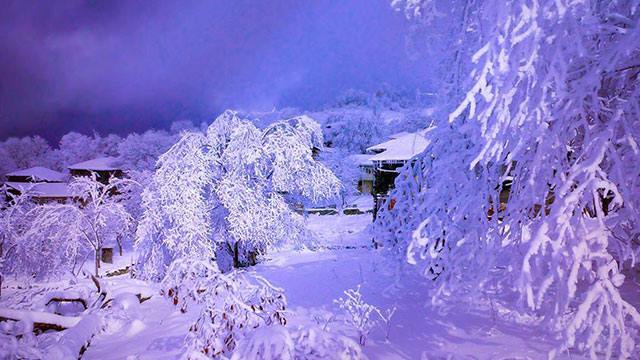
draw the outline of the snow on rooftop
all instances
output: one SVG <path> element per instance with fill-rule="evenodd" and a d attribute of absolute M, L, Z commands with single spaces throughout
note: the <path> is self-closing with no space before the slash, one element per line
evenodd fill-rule
<path fill-rule="evenodd" d="M 374 162 L 379 161 L 405 161 L 409 160 L 420 153 L 425 150 L 429 143 L 429 141 L 426 137 L 426 133 L 430 131 L 432 128 L 415 133 L 410 133 L 374 146 L 368 148 L 367 151 L 378 151 L 383 150 L 382 152 L 372 156 L 370 160 Z"/>
<path fill-rule="evenodd" d="M 69 169 L 74 170 L 83 170 L 106 171 L 121 170 L 121 168 L 114 165 L 118 159 L 114 157 L 101 157 L 86 161 L 75 164 L 69 166 Z"/>
<path fill-rule="evenodd" d="M 42 197 L 65 198 L 73 197 L 74 196 L 67 183 L 30 183 L 10 182 L 6 182 L 5 185 L 22 193 L 27 193 L 34 197 Z"/>
<path fill-rule="evenodd" d="M 374 156 L 370 154 L 353 154 L 348 156 L 349 160 L 350 160 L 355 164 L 359 166 L 364 166 L 368 165 L 372 166 L 373 164 L 372 160 L 370 159 Z"/>
<path fill-rule="evenodd" d="M 403 131 L 396 133 L 389 136 L 387 137 L 390 139 L 396 139 L 404 136 L 410 134 L 410 133 L 406 131 Z"/>
<path fill-rule="evenodd" d="M 6 174 L 6 176 L 25 177 L 31 177 L 32 181 L 36 181 L 63 182 L 65 179 L 65 174 L 43 167 L 38 166 L 30 168 L 16 171 Z"/>

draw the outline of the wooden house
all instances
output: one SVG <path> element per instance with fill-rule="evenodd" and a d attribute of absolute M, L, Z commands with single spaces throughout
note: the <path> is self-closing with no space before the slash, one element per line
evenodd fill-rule
<path fill-rule="evenodd" d="M 368 159 L 373 163 L 373 170 L 374 182 L 373 186 L 374 206 L 374 219 L 380 207 L 386 200 L 391 189 L 393 189 L 395 180 L 399 173 L 399 169 L 411 161 L 419 154 L 423 152 L 429 144 L 428 133 L 433 128 L 429 128 L 415 133 L 399 133 L 391 136 L 388 141 L 368 147 L 366 151 L 373 155 Z M 390 206 L 395 203 L 392 198 Z"/>
<path fill-rule="evenodd" d="M 89 176 L 93 173 L 97 175 L 97 180 L 105 184 L 113 177 L 120 178 L 124 177 L 125 173 L 121 167 L 117 165 L 117 158 L 113 157 L 101 157 L 74 164 L 68 167 L 70 171 L 71 176 L 76 177 Z"/>

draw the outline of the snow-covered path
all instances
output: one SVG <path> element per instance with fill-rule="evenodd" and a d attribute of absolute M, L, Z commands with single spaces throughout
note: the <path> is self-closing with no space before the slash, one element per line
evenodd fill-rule
<path fill-rule="evenodd" d="M 395 359 L 446 358 L 497 359 L 545 359 L 552 344 L 530 327 L 506 322 L 493 315 L 491 309 L 469 309 L 463 304 L 438 312 L 427 306 L 425 279 L 405 273 L 399 283 L 395 281 L 394 271 L 388 260 L 373 250 L 365 249 L 352 249 L 311 253 L 280 254 L 270 262 L 259 266 L 256 270 L 275 284 L 285 289 L 291 313 L 289 326 L 295 326 L 318 322 L 329 317 L 331 313 L 340 313 L 339 309 L 333 302 L 345 289 L 354 288 L 359 284 L 365 301 L 383 309 L 397 306 L 397 311 L 392 320 L 389 342 L 385 341 L 384 331 L 381 327 L 374 328 L 364 351 L 371 359 Z M 355 332 L 343 324 L 342 318 L 339 314 L 329 326 L 357 339 Z"/>
<path fill-rule="evenodd" d="M 413 271 L 405 272 L 399 277 L 397 263 L 375 250 L 363 247 L 369 237 L 366 225 L 370 218 L 366 216 L 341 217 L 327 216 L 313 219 L 310 227 L 328 240 L 335 241 L 331 249 L 315 251 L 289 251 L 272 254 L 268 260 L 252 270 L 265 277 L 275 285 L 284 288 L 288 301 L 288 327 L 295 327 L 307 324 L 328 323 L 329 328 L 356 338 L 355 331 L 346 325 L 338 307 L 333 301 L 341 296 L 344 290 L 360 285 L 364 300 L 383 309 L 397 306 L 397 311 L 392 320 L 389 341 L 385 341 L 385 331 L 380 327 L 374 328 L 364 349 L 366 354 L 373 359 L 543 359 L 552 346 L 548 335 L 542 335 L 534 327 L 505 320 L 499 314 L 501 309 L 481 306 L 472 308 L 462 304 L 446 308 L 427 307 L 427 281 Z M 99 335 L 93 341 L 82 359 L 147 359 L 179 357 L 181 341 L 193 319 L 191 314 L 182 314 L 164 299 L 158 296 L 140 305 L 140 321 Z M 345 245 L 349 248 L 339 249 L 337 245 Z"/>

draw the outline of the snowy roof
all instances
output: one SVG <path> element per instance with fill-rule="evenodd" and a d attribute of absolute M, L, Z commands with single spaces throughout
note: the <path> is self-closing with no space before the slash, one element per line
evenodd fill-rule
<path fill-rule="evenodd" d="M 426 137 L 426 133 L 430 131 L 432 128 L 415 133 L 410 133 L 388 141 L 381 144 L 375 145 L 367 149 L 368 151 L 385 150 L 373 156 L 369 159 L 374 162 L 377 161 L 407 161 L 426 149 L 430 141 Z"/>
<path fill-rule="evenodd" d="M 373 164 L 371 160 L 371 158 L 374 156 L 370 154 L 353 154 L 348 156 L 349 160 L 350 160 L 354 163 L 359 166 L 368 166 L 366 165 L 372 166 Z"/>
<path fill-rule="evenodd" d="M 43 167 L 38 166 L 30 168 L 16 171 L 6 174 L 6 176 L 25 177 L 30 177 L 34 181 L 63 182 L 65 178 L 65 174 Z"/>
<path fill-rule="evenodd" d="M 118 159 L 114 157 L 102 157 L 89 160 L 68 166 L 70 170 L 85 170 L 104 171 L 108 171 L 121 170 L 121 168 L 114 165 Z"/>
<path fill-rule="evenodd" d="M 31 196 L 36 197 L 44 197 L 67 198 L 74 196 L 71 191 L 67 183 L 31 183 L 9 182 L 4 183 L 9 187 L 13 188 L 23 193 L 28 192 Z"/>
<path fill-rule="evenodd" d="M 387 137 L 390 139 L 396 139 L 406 135 L 410 134 L 410 133 L 406 131 L 403 131 L 396 133 L 389 136 Z"/>

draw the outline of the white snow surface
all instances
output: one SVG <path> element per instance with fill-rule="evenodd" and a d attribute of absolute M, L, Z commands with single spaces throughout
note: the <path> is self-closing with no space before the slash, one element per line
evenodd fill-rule
<path fill-rule="evenodd" d="M 6 174 L 6 176 L 13 176 L 30 177 L 35 182 L 43 181 L 54 182 L 63 182 L 66 177 L 63 173 L 39 166 L 31 167 L 31 168 L 14 171 Z"/>
<path fill-rule="evenodd" d="M 121 170 L 121 168 L 113 164 L 117 163 L 117 158 L 113 157 L 100 157 L 71 165 L 68 168 L 72 170 L 85 170 L 102 171 L 106 171 Z"/>
<path fill-rule="evenodd" d="M 401 135 L 385 142 L 367 148 L 367 150 L 372 152 L 383 151 L 371 157 L 369 160 L 373 162 L 380 161 L 407 161 L 424 151 L 429 144 L 427 134 L 432 128 L 418 132 Z"/>
<path fill-rule="evenodd" d="M 11 182 L 7 182 L 6 185 L 19 191 L 22 193 L 29 193 L 33 197 L 41 197 L 64 198 L 74 197 L 74 195 L 67 183 L 33 183 Z"/>
<path fill-rule="evenodd" d="M 372 163 L 371 158 L 374 156 L 370 154 L 353 154 L 348 157 L 355 165 L 360 166 L 373 166 L 373 161 Z"/>
<path fill-rule="evenodd" d="M 372 359 L 544 359 L 554 344 L 550 335 L 525 320 L 516 320 L 500 307 L 493 309 L 488 305 L 469 306 L 461 303 L 439 308 L 428 306 L 427 289 L 429 285 L 419 274 L 398 268 L 398 263 L 379 251 L 368 247 L 346 248 L 350 245 L 365 245 L 369 240 L 368 226 L 372 218 L 368 214 L 355 216 L 310 216 L 307 221 L 310 229 L 324 240 L 341 246 L 317 251 L 289 251 L 270 254 L 266 262 L 254 268 L 255 272 L 285 290 L 288 303 L 287 327 L 292 331 L 304 326 L 326 326 L 330 330 L 357 340 L 356 331 L 349 326 L 334 300 L 342 296 L 344 290 L 356 288 L 359 284 L 365 301 L 384 310 L 397 306 L 397 311 L 392 319 L 389 340 L 385 341 L 385 330 L 378 326 L 372 329 L 363 352 Z M 91 345 L 84 354 L 83 359 L 175 359 L 181 357 L 185 334 L 197 316 L 197 312 L 182 313 L 167 300 L 157 295 L 139 305 L 136 317 L 127 324 L 99 334 L 91 341 Z M 132 288 L 132 280 L 123 276 L 110 279 L 110 289 L 117 283 L 123 283 L 122 288 Z M 581 358 L 572 353 L 572 359 Z M 140 281 L 137 287 L 144 287 Z"/>

